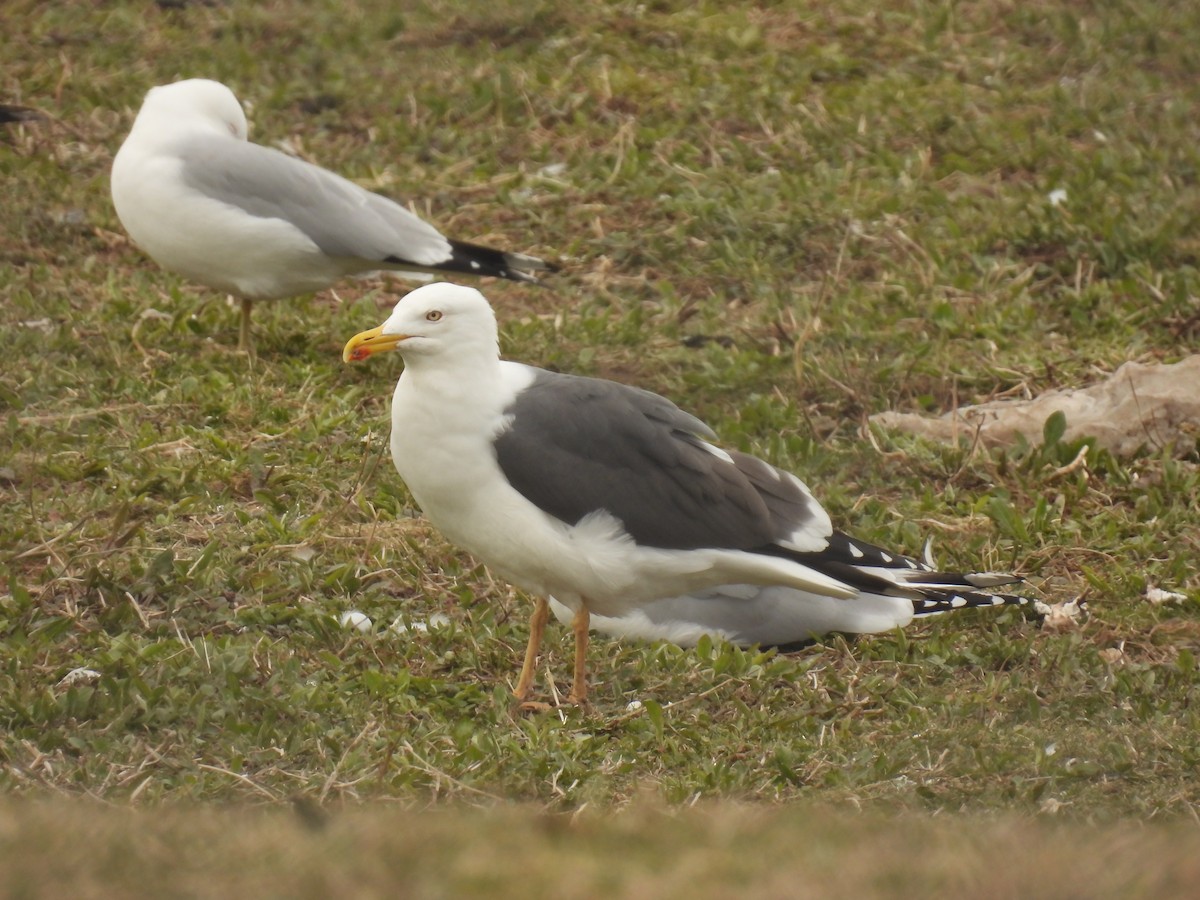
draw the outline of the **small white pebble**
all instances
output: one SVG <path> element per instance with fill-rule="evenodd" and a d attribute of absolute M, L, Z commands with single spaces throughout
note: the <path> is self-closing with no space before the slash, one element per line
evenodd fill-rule
<path fill-rule="evenodd" d="M 402 618 L 397 618 L 388 629 L 391 632 L 398 635 L 405 635 L 419 633 L 424 633 L 428 631 L 428 625 L 422 621 L 417 621 L 407 625 Z"/>
<path fill-rule="evenodd" d="M 1168 603 L 1180 603 L 1187 599 L 1186 595 L 1178 592 L 1168 591 L 1152 586 L 1148 586 L 1144 595 L 1146 600 L 1151 603 L 1157 605 Z"/>
<path fill-rule="evenodd" d="M 1047 199 L 1052 207 L 1057 207 L 1066 202 L 1068 195 L 1066 190 L 1061 188 L 1056 188 L 1047 194 Z"/>
<path fill-rule="evenodd" d="M 636 699 L 629 702 L 626 707 L 626 711 L 631 713 L 639 710 L 643 708 L 643 704 L 642 701 Z"/>
<path fill-rule="evenodd" d="M 348 629 L 353 628 L 362 633 L 367 633 L 371 631 L 373 624 L 371 619 L 363 613 L 359 611 L 352 610 L 340 614 L 338 618 L 339 624 L 343 627 Z"/>
<path fill-rule="evenodd" d="M 567 169 L 567 164 L 559 162 L 546 165 L 539 169 L 536 173 L 537 177 L 555 178 L 565 173 Z"/>
<path fill-rule="evenodd" d="M 398 617 L 389 627 L 389 631 L 399 635 L 428 632 L 431 628 L 436 629 L 450 624 L 450 618 L 443 613 L 436 613 L 428 617 L 428 621 L 415 621 L 407 625 L 402 617 Z"/>

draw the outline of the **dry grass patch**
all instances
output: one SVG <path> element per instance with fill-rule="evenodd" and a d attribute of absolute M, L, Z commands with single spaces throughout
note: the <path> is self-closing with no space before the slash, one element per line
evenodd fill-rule
<path fill-rule="evenodd" d="M 725 897 L 746 892 L 795 897 L 1010 897 L 1167 898 L 1192 896 L 1200 870 L 1200 837 L 1185 827 L 1124 825 L 1102 827 L 1043 819 L 899 816 L 883 819 L 806 805 L 780 811 L 725 804 L 675 811 L 640 802 L 617 814 L 548 815 L 520 807 L 454 808 L 424 812 L 396 807 L 346 808 L 331 813 L 226 807 L 162 807 L 150 812 L 56 803 L 10 805 L 0 812 L 0 872 L 11 895 L 36 898 L 289 896 L 526 897 Z"/>

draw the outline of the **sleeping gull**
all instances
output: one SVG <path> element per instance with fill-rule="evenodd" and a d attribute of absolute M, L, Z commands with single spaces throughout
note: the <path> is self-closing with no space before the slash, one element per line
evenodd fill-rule
<path fill-rule="evenodd" d="M 252 301 L 287 297 L 324 289 L 345 276 L 388 269 L 427 280 L 427 272 L 459 273 L 535 282 L 534 272 L 553 268 L 539 259 L 449 239 L 405 208 L 320 167 L 247 140 L 248 126 L 242 107 L 229 87 L 211 80 L 190 79 L 151 89 L 112 165 L 111 190 L 118 217 L 134 241 L 160 265 L 195 281 L 240 297 L 242 309 L 239 348 L 251 349 L 249 325 Z"/>
<path fill-rule="evenodd" d="M 586 702 L 586 649 L 592 616 L 607 630 L 687 642 L 703 632 L 769 644 L 791 643 L 825 631 L 880 631 L 908 623 L 916 611 L 1028 602 L 1023 598 L 980 590 L 1021 579 L 1001 574 L 944 574 L 914 559 L 877 548 L 834 530 L 826 512 L 799 479 L 747 454 L 717 448 L 711 429 L 661 396 L 609 381 L 555 373 L 500 359 L 496 319 L 484 295 L 469 287 L 439 283 L 418 288 L 399 301 L 385 324 L 352 337 L 342 352 L 347 362 L 395 348 L 406 364 L 393 395 L 391 449 L 394 465 L 425 514 L 446 537 L 502 576 L 537 597 L 526 654 L 515 693 L 520 702 L 529 696 L 540 641 L 550 612 L 549 596 L 570 619 L 576 640 L 572 701 Z"/>

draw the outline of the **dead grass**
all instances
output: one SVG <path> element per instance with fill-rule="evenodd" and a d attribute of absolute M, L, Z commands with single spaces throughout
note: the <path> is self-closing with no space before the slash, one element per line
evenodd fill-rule
<path fill-rule="evenodd" d="M 1200 870 L 1200 843 L 1194 830 L 1179 827 L 1126 824 L 1065 829 L 1048 822 L 1014 818 L 953 820 L 904 815 L 885 819 L 808 805 L 776 810 L 728 803 L 676 810 L 641 801 L 616 814 L 549 815 L 513 808 L 414 810 L 384 806 L 332 810 L 169 806 L 141 812 L 85 804 L 39 803 L 8 806 L 0 815 L 1 875 L 11 896 L 101 898 L 154 896 L 225 897 L 393 896 L 418 897 L 721 897 L 749 891 L 770 896 L 939 897 L 1181 898 L 1192 896 Z"/>

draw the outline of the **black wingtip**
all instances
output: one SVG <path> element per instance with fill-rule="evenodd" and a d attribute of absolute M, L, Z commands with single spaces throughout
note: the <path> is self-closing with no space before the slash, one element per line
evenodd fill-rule
<path fill-rule="evenodd" d="M 913 598 L 914 616 L 924 616 L 937 615 L 962 609 L 983 608 L 992 608 L 1008 606 L 1022 607 L 1038 613 L 1036 600 L 1025 596 L 966 590 L 940 589 L 922 589 L 920 597 Z"/>
<path fill-rule="evenodd" d="M 524 283 L 539 283 L 536 273 L 552 273 L 560 270 L 557 265 L 529 255 L 502 251 L 474 244 L 451 240 L 452 257 L 437 269 L 480 276 L 491 276 Z"/>
<path fill-rule="evenodd" d="M 450 240 L 451 253 L 449 257 L 436 265 L 420 264 L 395 256 L 386 257 L 382 262 L 399 270 L 407 270 L 437 274 L 462 274 L 480 277 L 486 276 L 533 284 L 541 284 L 535 272 L 555 273 L 561 269 L 557 264 L 524 254 L 501 251 L 480 245 Z"/>

